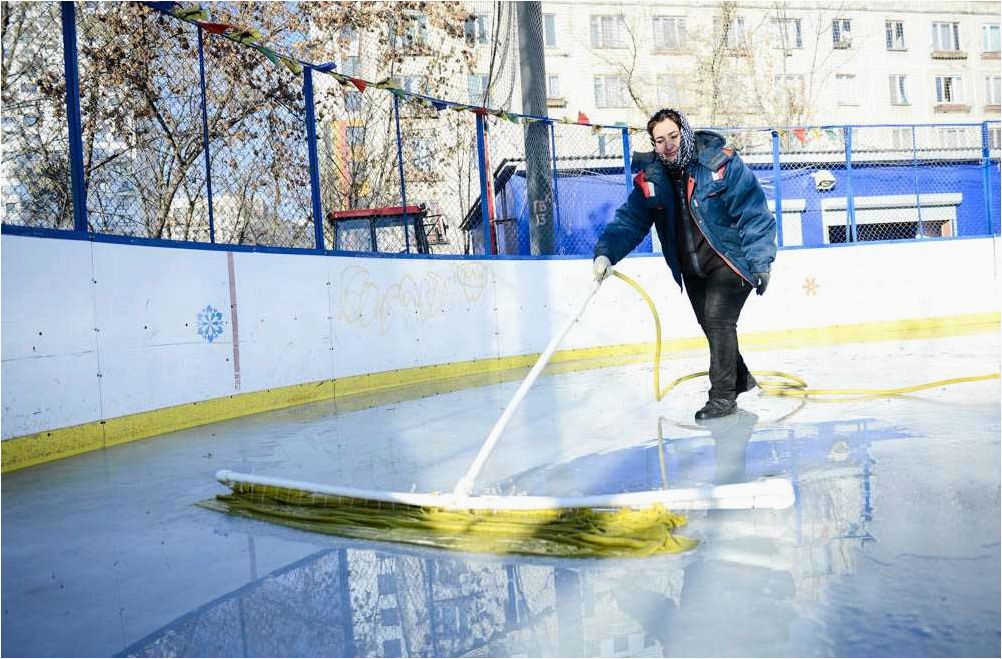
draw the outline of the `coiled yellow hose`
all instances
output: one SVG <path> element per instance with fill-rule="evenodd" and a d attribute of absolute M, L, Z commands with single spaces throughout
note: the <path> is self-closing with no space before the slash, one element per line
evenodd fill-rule
<path fill-rule="evenodd" d="M 962 383 L 1001 378 L 999 373 L 952 378 L 903 387 L 882 389 L 810 389 L 803 379 L 794 375 L 777 371 L 752 371 L 765 395 L 799 397 L 803 398 L 828 396 L 841 397 L 882 397 L 902 395 L 922 390 Z M 668 392 L 683 382 L 708 375 L 706 371 L 688 374 L 676 379 L 661 390 L 660 381 L 662 342 L 662 333 L 659 315 L 652 299 L 636 281 L 617 270 L 613 270 L 612 274 L 634 289 L 644 300 L 651 312 L 655 327 L 655 345 L 653 386 L 656 401 L 661 401 Z"/>

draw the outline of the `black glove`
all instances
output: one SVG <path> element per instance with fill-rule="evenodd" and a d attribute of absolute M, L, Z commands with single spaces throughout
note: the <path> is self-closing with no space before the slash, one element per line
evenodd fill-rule
<path fill-rule="evenodd" d="M 756 273 L 755 276 L 758 282 L 755 289 L 758 295 L 763 295 L 767 288 L 769 283 L 770 277 L 770 272 L 764 272 L 762 273 Z"/>

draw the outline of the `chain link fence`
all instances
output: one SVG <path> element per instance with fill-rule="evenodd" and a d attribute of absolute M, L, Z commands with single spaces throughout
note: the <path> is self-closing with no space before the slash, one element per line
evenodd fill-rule
<path fill-rule="evenodd" d="M 3 224 L 173 240 L 362 252 L 427 254 L 590 255 L 596 239 L 632 189 L 631 156 L 651 149 L 644 129 L 526 118 L 482 109 L 492 103 L 508 106 L 514 86 L 510 53 L 494 53 L 503 64 L 495 73 L 469 75 L 469 106 L 425 96 L 422 76 L 398 76 L 373 84 L 356 77 L 368 72 L 358 56 L 342 58 L 340 77 L 278 66 L 253 48 L 140 4 L 87 2 L 74 4 L 77 47 L 65 64 L 78 69 L 81 159 L 87 225 L 75 226 L 70 141 L 60 6 L 54 3 L 11 3 L 4 29 Z M 969 124 L 718 129 L 756 174 L 779 221 L 781 247 L 818 246 L 874 241 L 999 234 L 999 121 Z M 485 51 L 490 23 L 512 32 L 514 16 L 485 5 L 467 18 L 460 38 Z M 652 235 L 637 248 L 644 253 L 661 249 Z"/>
<path fill-rule="evenodd" d="M 58 3 L 48 2 L 30 3 L 5 3 L 2 40 L 3 55 L 2 184 L 4 223 L 22 226 L 73 229 L 73 214 L 70 180 L 60 10 Z"/>

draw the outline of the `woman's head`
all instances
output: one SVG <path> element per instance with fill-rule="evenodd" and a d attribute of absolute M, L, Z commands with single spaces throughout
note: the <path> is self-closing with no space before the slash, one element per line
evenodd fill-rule
<path fill-rule="evenodd" d="M 678 110 L 671 108 L 664 108 L 655 113 L 649 120 L 647 124 L 647 130 L 658 157 L 665 166 L 672 170 L 681 170 L 688 164 L 692 157 L 694 141 L 693 133 L 684 115 Z"/>

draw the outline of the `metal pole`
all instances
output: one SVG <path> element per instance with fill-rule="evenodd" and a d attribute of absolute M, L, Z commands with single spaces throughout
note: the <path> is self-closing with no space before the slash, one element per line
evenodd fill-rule
<path fill-rule="evenodd" d="M 202 125 L 207 198 L 208 217 L 210 242 L 215 243 L 213 196 L 211 178 L 211 168 L 210 147 L 208 129 L 206 82 L 204 59 L 203 32 L 202 26 L 197 26 L 197 35 L 200 78 Z"/>
<path fill-rule="evenodd" d="M 986 235 L 992 235 L 992 197 L 993 187 L 991 184 L 991 157 L 989 137 L 988 122 L 981 123 L 983 184 L 985 204 Z M 959 225 L 955 233 L 959 234 Z"/>
<path fill-rule="evenodd" d="M 917 218 L 917 238 L 923 238 L 923 229 L 922 208 L 918 177 L 917 149 L 916 128 L 913 124 L 911 128 L 913 157 L 913 180 L 915 191 Z"/>
<path fill-rule="evenodd" d="M 64 73 L 66 84 L 66 101 L 73 215 L 75 231 L 86 232 L 88 228 L 86 182 L 84 173 L 79 81 L 75 16 L 74 3 L 63 0 L 60 4 L 62 29 L 63 33 Z"/>
<path fill-rule="evenodd" d="M 558 190 L 558 180 L 557 159 L 555 139 L 555 127 L 552 122 L 548 122 L 550 133 L 552 164 L 552 185 L 554 202 L 553 207 L 555 214 L 554 234 L 559 236 L 560 218 L 560 210 Z"/>
<path fill-rule="evenodd" d="M 632 190 L 631 151 L 631 142 L 628 128 L 624 126 L 621 130 L 622 134 L 623 157 L 624 163 L 624 175 L 626 194 L 627 198 L 631 194 Z"/>
<path fill-rule="evenodd" d="M 303 75 L 304 100 L 311 192 L 311 202 L 314 226 L 315 242 L 316 251 L 324 251 L 325 247 L 323 228 L 324 218 L 322 209 L 317 144 L 315 109 L 312 73 L 311 68 L 304 68 Z"/>
<path fill-rule="evenodd" d="M 478 113 L 476 117 L 478 164 L 480 175 L 481 203 L 481 212 L 484 247 L 484 255 L 490 254 L 491 242 L 491 229 L 489 221 L 488 202 L 487 198 L 488 194 L 488 180 L 489 172 L 487 172 L 485 150 L 484 119 L 483 115 Z"/>
<path fill-rule="evenodd" d="M 852 179 L 852 126 L 844 126 L 845 146 L 847 193 L 847 212 L 848 230 L 847 242 L 857 242 L 857 227 L 856 223 L 854 197 Z"/>
<path fill-rule="evenodd" d="M 780 155 L 780 142 L 778 130 L 773 130 L 772 135 L 774 194 L 774 205 L 777 230 L 777 239 L 778 247 L 782 247 L 784 243 L 783 236 L 782 184 L 781 164 Z"/>
<path fill-rule="evenodd" d="M 404 176 L 402 147 L 402 143 L 399 114 L 399 97 L 394 95 L 393 99 L 394 107 L 394 114 L 396 133 L 398 168 L 400 182 L 401 196 L 403 207 L 405 248 L 406 252 L 410 253 L 409 240 L 409 220 L 407 212 L 406 186 Z"/>
<path fill-rule="evenodd" d="M 526 170 L 526 185 L 530 224 L 529 228 L 530 252 L 534 255 L 548 255 L 554 253 L 555 241 L 555 229 L 553 221 L 553 192 L 550 188 L 551 181 L 547 173 L 550 161 L 547 128 L 542 122 L 532 122 L 523 126 L 523 136 Z M 545 59 L 542 29 L 542 10 L 540 1 L 514 2 L 517 18 L 520 75 L 523 113 L 531 116 L 542 117 L 548 116 L 545 81 Z"/>

